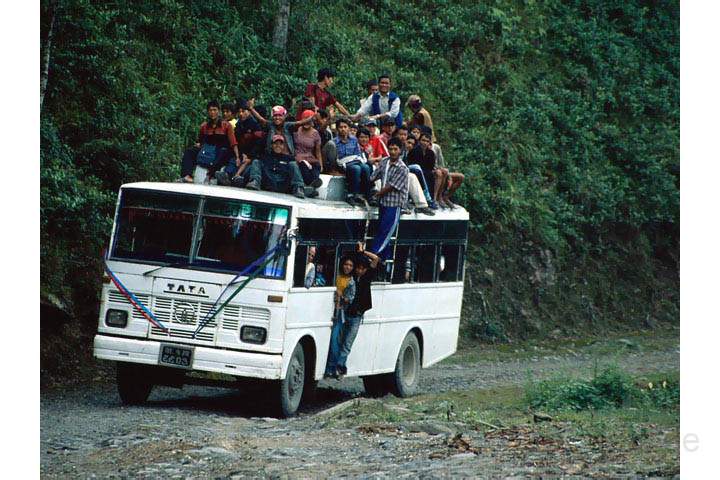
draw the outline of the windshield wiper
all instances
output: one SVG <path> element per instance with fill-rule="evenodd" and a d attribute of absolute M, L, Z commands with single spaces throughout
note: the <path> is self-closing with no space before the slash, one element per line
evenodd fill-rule
<path fill-rule="evenodd" d="M 143 272 L 143 276 L 147 276 L 152 273 L 159 270 L 166 268 L 176 268 L 180 267 L 187 266 L 190 264 L 188 261 L 184 261 L 180 262 L 169 262 L 167 263 Z"/>

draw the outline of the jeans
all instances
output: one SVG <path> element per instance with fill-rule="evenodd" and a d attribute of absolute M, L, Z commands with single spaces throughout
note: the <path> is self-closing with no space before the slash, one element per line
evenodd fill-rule
<path fill-rule="evenodd" d="M 420 166 L 416 164 L 410 164 L 412 165 L 407 165 L 410 172 L 415 175 L 420 182 L 427 202 L 429 202 L 433 199 L 429 191 L 427 182 Z"/>
<path fill-rule="evenodd" d="M 341 308 L 336 313 L 333 319 L 333 324 L 331 332 L 329 351 L 325 371 L 325 375 L 331 375 L 335 373 L 335 370 L 338 365 L 338 361 L 340 354 L 340 341 L 343 328 L 344 313 Z"/>
<path fill-rule="evenodd" d="M 271 169 L 269 168 L 263 168 L 263 160 L 259 159 L 255 159 L 247 170 L 250 180 L 254 180 L 260 184 L 263 190 L 285 193 L 291 193 L 292 189 L 304 186 L 303 179 L 298 166 L 295 161 L 288 162 L 286 168 Z"/>
<path fill-rule="evenodd" d="M 365 163 L 354 161 L 346 165 L 346 173 L 345 175 L 348 183 L 349 193 L 354 194 L 362 194 L 369 198 L 370 184 L 369 180 L 371 173 L 371 167 Z"/>
<path fill-rule="evenodd" d="M 340 351 L 336 363 L 336 367 L 346 368 L 346 362 L 358 332 L 360 324 L 362 323 L 363 317 L 362 315 L 358 316 L 346 316 L 343 329 L 342 336 L 340 340 Z"/>

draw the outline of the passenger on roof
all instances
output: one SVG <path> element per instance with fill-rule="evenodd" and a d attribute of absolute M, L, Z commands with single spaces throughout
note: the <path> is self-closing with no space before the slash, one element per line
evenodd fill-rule
<path fill-rule="evenodd" d="M 360 107 L 362 107 L 365 101 L 371 97 L 374 93 L 378 92 L 378 83 L 377 79 L 369 79 L 365 84 L 367 91 L 367 95 L 363 97 L 359 100 Z"/>
<path fill-rule="evenodd" d="M 336 127 L 338 134 L 334 141 L 337 151 L 338 161 L 338 165 L 345 169 L 345 174 L 347 183 L 348 193 L 346 200 L 350 205 L 364 205 L 370 198 L 370 183 L 369 179 L 372 171 L 371 167 L 363 160 L 358 142 L 356 138 L 349 135 L 349 128 L 350 122 L 345 118 L 341 118 L 336 123 Z"/>
<path fill-rule="evenodd" d="M 305 198 L 303 180 L 297 163 L 293 157 L 284 153 L 286 150 L 285 139 L 284 135 L 276 134 L 271 140 L 271 153 L 267 154 L 261 159 L 253 160 L 249 170 L 249 181 L 245 187 L 250 190 L 264 190 L 282 193 L 290 193 L 299 198 Z"/>
<path fill-rule="evenodd" d="M 309 83 L 306 88 L 304 95 L 319 109 L 328 109 L 331 107 L 337 108 L 343 115 L 349 116 L 350 114 L 344 106 L 326 89 L 334 83 L 335 74 L 334 70 L 327 68 L 321 68 L 317 74 L 317 83 Z"/>
<path fill-rule="evenodd" d="M 295 152 L 294 146 L 293 133 L 296 129 L 307 123 L 311 123 L 314 117 L 310 117 L 296 122 L 290 122 L 286 121 L 287 111 L 283 106 L 277 105 L 272 108 L 271 112 L 272 118 L 270 123 L 264 118 L 254 108 L 254 99 L 250 99 L 247 103 L 249 109 L 258 122 L 264 127 L 267 136 L 266 149 L 266 153 L 272 152 L 272 138 L 276 135 L 282 135 L 285 139 L 283 147 L 285 154 L 294 156 Z"/>
<path fill-rule="evenodd" d="M 401 153 L 401 158 L 408 167 L 411 174 L 410 179 L 415 178 L 418 182 L 428 207 L 433 210 L 437 210 L 438 208 L 437 203 L 433 200 L 427 183 L 420 166 L 416 164 L 412 164 L 408 163 L 407 157 L 410 151 L 412 151 L 417 144 L 418 143 L 415 137 L 407 134 L 407 130 L 403 128 L 404 129 L 398 129 L 399 134 L 395 137 L 402 141 L 403 137 L 405 137 L 405 141 L 403 143 L 404 147 Z"/>
<path fill-rule="evenodd" d="M 321 154 L 323 169 L 323 173 L 338 176 L 344 175 L 337 167 L 337 152 L 330 127 L 331 117 L 330 113 L 324 109 L 319 109 L 315 118 L 314 125 L 320 136 L 321 142 Z"/>
<path fill-rule="evenodd" d="M 451 208 L 456 208 L 457 206 L 450 199 L 454 192 L 460 187 L 464 180 L 464 174 L 457 172 L 450 172 L 445 163 L 443 154 L 440 145 L 436 143 L 432 143 L 432 149 L 435 155 L 436 161 L 436 167 L 441 170 L 446 179 L 445 185 L 441 190 L 441 198 L 444 204 Z M 432 129 L 426 126 L 420 126 L 421 130 L 427 134 L 432 136 Z"/>
<path fill-rule="evenodd" d="M 381 133 L 379 136 L 383 143 L 387 146 L 389 141 L 394 135 L 396 128 L 395 121 L 387 116 L 382 122 L 381 127 Z"/>
<path fill-rule="evenodd" d="M 243 187 L 249 179 L 249 167 L 253 158 L 257 158 L 260 151 L 262 151 L 262 145 L 263 133 L 258 123 L 252 115 L 248 108 L 246 101 L 241 99 L 236 103 L 237 119 L 235 126 L 234 133 L 238 144 L 238 148 L 242 161 L 228 164 L 223 171 L 217 172 L 216 176 L 218 184 L 228 186 Z"/>
<path fill-rule="evenodd" d="M 236 114 L 237 113 L 235 104 L 231 102 L 224 102 L 221 108 L 223 119 L 224 120 L 231 124 L 232 127 L 235 128 L 237 123 Z"/>
<path fill-rule="evenodd" d="M 379 162 L 383 158 L 381 154 L 376 154 L 370 142 L 370 138 L 371 136 L 370 132 L 367 128 L 363 127 L 359 131 L 357 137 L 362 156 L 363 156 L 367 164 L 374 168 Z"/>
<path fill-rule="evenodd" d="M 407 159 L 408 165 L 418 165 L 434 201 L 442 208 L 450 207 L 440 200 L 440 194 L 441 188 L 445 185 L 446 175 L 442 170 L 436 167 L 436 161 L 434 151 L 430 148 L 431 142 L 431 138 L 429 134 L 425 132 L 420 134 L 419 145 L 416 145 L 408 154 Z"/>
<path fill-rule="evenodd" d="M 384 260 L 392 256 L 392 249 L 387 247 L 399 221 L 401 209 L 408 199 L 408 168 L 400 159 L 402 145 L 399 139 L 393 138 L 388 146 L 389 156 L 383 159 L 378 167 L 371 175 L 370 181 L 381 180 L 381 189 L 374 195 L 379 201 L 379 227 L 370 250 Z"/>
<path fill-rule="evenodd" d="M 407 126 L 411 128 L 414 126 L 425 126 L 433 130 L 433 122 L 430 114 L 423 105 L 421 99 L 418 95 L 411 95 L 406 102 L 408 106 L 413 113 L 413 116 Z M 434 132 L 431 139 L 433 143 L 437 142 Z"/>
<path fill-rule="evenodd" d="M 380 120 L 385 117 L 391 117 L 395 122 L 396 126 L 403 125 L 403 118 L 401 108 L 401 101 L 398 95 L 390 90 L 391 82 L 389 75 L 384 74 L 379 77 L 378 82 L 379 90 L 366 100 L 353 118 L 353 120 L 358 120 L 359 118 L 368 116 L 372 119 Z"/>
<path fill-rule="evenodd" d="M 233 129 L 229 123 L 220 118 L 220 107 L 217 101 L 212 100 L 207 105 L 208 119 L 202 123 L 199 130 L 198 139 L 194 146 L 184 152 L 181 165 L 181 182 L 192 183 L 196 164 L 207 168 L 209 176 L 213 177 L 215 172 L 227 164 L 233 153 L 236 159 L 240 157 Z"/>
<path fill-rule="evenodd" d="M 389 154 L 386 143 L 383 141 L 381 136 L 376 134 L 377 130 L 376 128 L 377 124 L 377 121 L 373 119 L 368 119 L 362 124 L 370 131 L 370 143 L 376 156 L 378 155 L 382 157 L 388 156 Z"/>
<path fill-rule="evenodd" d="M 306 123 L 294 134 L 295 150 L 295 158 L 297 162 L 305 184 L 313 188 L 309 196 L 314 197 L 318 195 L 317 189 L 323 184 L 319 174 L 323 171 L 321 155 L 321 140 L 319 132 L 315 129 L 312 123 Z M 305 110 L 302 115 L 302 119 L 315 116 L 315 113 L 311 110 Z"/>

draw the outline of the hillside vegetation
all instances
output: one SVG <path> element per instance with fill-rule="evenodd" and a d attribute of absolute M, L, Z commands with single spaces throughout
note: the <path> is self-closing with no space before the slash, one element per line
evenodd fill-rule
<path fill-rule="evenodd" d="M 677 321 L 679 297 L 679 3 L 660 0 L 472 1 L 377 1 L 292 2 L 286 54 L 276 50 L 271 42 L 278 1 L 219 1 L 93 2 L 82 0 L 41 1 L 41 41 L 44 45 L 54 10 L 48 84 L 41 117 L 41 285 L 43 296 L 57 298 L 82 330 L 92 332 L 97 312 L 102 248 L 107 245 L 118 187 L 127 181 L 176 179 L 182 151 L 193 139 L 208 99 L 230 100 L 243 95 L 268 106 L 297 100 L 319 67 L 332 66 L 339 72 L 332 93 L 349 108 L 357 108 L 364 81 L 386 71 L 393 75 L 393 88 L 403 98 L 418 92 L 432 115 L 448 164 L 467 175 L 457 199 L 470 211 L 472 226 L 463 317 L 464 337 L 493 340 L 561 332 L 576 333 Z"/>

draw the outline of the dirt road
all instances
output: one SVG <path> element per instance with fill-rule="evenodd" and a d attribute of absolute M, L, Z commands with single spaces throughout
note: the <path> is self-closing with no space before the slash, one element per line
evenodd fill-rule
<path fill-rule="evenodd" d="M 382 400 L 360 400 L 338 415 L 322 413 L 333 406 L 364 395 L 360 380 L 321 381 L 317 400 L 294 419 L 280 420 L 264 417 L 263 401 L 234 390 L 199 387 L 155 388 L 146 407 L 123 407 L 110 379 L 103 375 L 96 383 L 43 390 L 41 400 L 41 477 L 46 478 L 471 478 L 483 477 L 518 478 L 541 476 L 636 478 L 637 468 L 623 463 L 611 447 L 582 446 L 571 439 L 559 441 L 527 433 L 520 427 L 480 433 L 461 423 L 440 423 L 430 420 L 402 421 L 402 412 L 409 409 L 389 398 Z M 602 351 L 583 348 L 533 352 L 487 359 L 464 352 L 457 358 L 423 371 L 422 393 L 481 390 L 522 384 L 530 378 L 545 378 L 560 372 L 585 375 L 599 363 L 613 362 L 629 372 L 643 373 L 679 370 L 679 343 L 667 342 L 660 347 Z M 378 424 L 352 419 L 361 403 L 367 408 L 389 408 L 389 422 Z M 651 464 L 643 475 L 665 477 L 674 475 L 661 469 L 654 473 Z M 392 409 L 399 415 L 393 424 Z M 567 456 L 560 463 L 558 454 Z"/>

